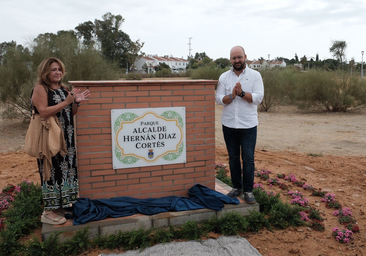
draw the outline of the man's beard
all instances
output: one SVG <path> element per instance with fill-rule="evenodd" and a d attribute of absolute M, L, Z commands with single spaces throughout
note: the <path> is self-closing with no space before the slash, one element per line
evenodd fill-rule
<path fill-rule="evenodd" d="M 236 66 L 236 64 L 233 65 L 234 70 L 236 71 L 240 71 L 244 69 L 245 67 L 245 62 L 243 62 L 240 66 Z"/>

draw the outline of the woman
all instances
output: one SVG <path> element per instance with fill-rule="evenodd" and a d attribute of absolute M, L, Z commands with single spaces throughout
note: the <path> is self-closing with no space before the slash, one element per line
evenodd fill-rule
<path fill-rule="evenodd" d="M 42 61 L 38 68 L 38 80 L 32 92 L 31 102 L 36 114 L 40 114 L 42 117 L 49 118 L 56 115 L 59 121 L 63 131 L 67 152 L 66 156 L 61 156 L 59 152 L 52 159 L 50 178 L 46 180 L 44 171 L 45 159 L 37 159 L 41 180 L 44 207 L 44 211 L 41 220 L 43 223 L 52 224 L 62 224 L 66 222 L 64 215 L 65 209 L 77 201 L 78 185 L 76 155 L 76 151 L 74 137 L 74 126 L 73 117 L 76 113 L 81 102 L 88 99 L 90 92 L 87 90 L 81 93 L 78 89 L 74 89 L 70 92 L 66 86 L 62 84 L 62 80 L 65 74 L 65 69 L 64 65 L 59 59 L 51 57 Z"/>

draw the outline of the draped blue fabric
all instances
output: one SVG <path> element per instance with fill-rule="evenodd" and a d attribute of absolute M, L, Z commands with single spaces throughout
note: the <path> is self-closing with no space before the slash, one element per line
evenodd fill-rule
<path fill-rule="evenodd" d="M 203 209 L 207 208 L 219 211 L 223 209 L 224 204 L 239 204 L 239 200 L 236 198 L 231 198 L 221 193 L 206 187 L 200 184 L 197 184 L 188 190 L 189 197 L 184 197 L 170 196 L 159 198 L 154 198 L 140 199 L 129 197 L 119 197 L 107 199 L 99 199 L 93 200 L 86 198 L 79 198 L 75 204 L 73 212 L 74 216 L 74 225 L 84 224 L 88 222 L 102 220 L 108 217 L 121 217 L 133 215 L 139 213 L 147 215 L 153 215 L 164 212 L 173 211 L 171 212 Z"/>

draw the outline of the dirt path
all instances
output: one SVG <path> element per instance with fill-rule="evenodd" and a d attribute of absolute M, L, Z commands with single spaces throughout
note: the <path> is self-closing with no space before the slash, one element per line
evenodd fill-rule
<path fill-rule="evenodd" d="M 296 107 L 278 107 L 266 113 L 261 111 L 259 114 L 259 121 L 258 132 L 257 149 L 262 149 L 274 151 L 282 151 L 286 150 L 314 154 L 352 156 L 366 156 L 366 109 L 345 113 L 305 113 L 296 109 Z M 224 145 L 220 123 L 220 119 L 222 111 L 222 106 L 216 106 L 216 145 L 220 146 Z"/>
<path fill-rule="evenodd" d="M 310 193 L 297 187 L 292 187 L 293 190 L 300 190 L 309 200 L 311 206 L 318 208 L 324 220 L 325 232 L 319 232 L 303 227 L 271 232 L 264 229 L 257 234 L 249 233 L 242 234 L 263 256 L 304 255 L 308 256 L 319 255 L 366 255 L 366 206 L 364 198 L 366 187 L 366 109 L 359 110 L 349 113 L 304 113 L 292 107 L 279 107 L 268 113 L 259 113 L 258 140 L 256 154 L 256 167 L 274 172 L 272 179 L 278 173 L 293 174 L 300 180 L 313 186 L 335 194 L 337 199 L 343 206 L 350 208 L 360 228 L 360 233 L 355 234 L 356 239 L 348 246 L 338 243 L 331 235 L 332 228 L 342 226 L 332 214 L 335 209 L 329 209 L 316 197 L 310 197 Z M 39 182 L 39 176 L 35 159 L 29 157 L 22 151 L 27 126 L 19 124 L 19 120 L 0 120 L 0 189 L 9 184 L 17 184 L 26 178 L 35 182 Z M 228 159 L 222 135 L 220 120 L 222 107 L 216 106 L 216 163 L 227 163 Z M 290 199 L 278 187 L 269 188 L 264 181 L 265 190 L 283 194 L 280 197 L 286 200 Z M 98 250 L 87 255 L 99 255 Z M 263 182 L 256 177 L 255 183 Z"/>

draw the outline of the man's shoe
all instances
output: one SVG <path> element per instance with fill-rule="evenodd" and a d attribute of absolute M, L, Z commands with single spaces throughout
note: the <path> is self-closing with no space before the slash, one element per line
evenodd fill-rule
<path fill-rule="evenodd" d="M 244 192 L 244 199 L 246 203 L 252 204 L 256 202 L 256 200 L 252 192 Z"/>
<path fill-rule="evenodd" d="M 237 197 L 241 195 L 242 195 L 242 191 L 243 190 L 234 188 L 226 195 L 229 196 L 231 198 Z"/>

